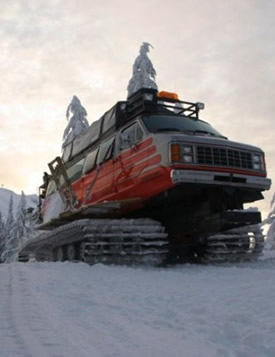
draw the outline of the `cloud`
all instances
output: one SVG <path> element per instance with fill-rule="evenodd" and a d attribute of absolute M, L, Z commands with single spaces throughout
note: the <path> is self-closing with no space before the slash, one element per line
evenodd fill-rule
<path fill-rule="evenodd" d="M 273 37 L 275 30 L 274 15 L 275 5 L 273 1 L 266 0 L 259 6 L 256 0 L 222 2 L 218 0 L 203 2 L 199 0 L 176 0 L 172 3 L 153 0 L 135 2 L 123 0 L 92 2 L 88 0 L 29 0 L 23 1 L 16 0 L 2 3 L 0 18 L 0 68 L 1 72 L 0 137 L 0 161 L 9 168 L 0 173 L 0 181 L 10 188 L 24 189 L 33 176 L 44 170 L 45 164 L 58 154 L 65 122 L 65 111 L 73 95 L 77 95 L 87 110 L 90 122 L 96 119 L 117 101 L 126 98 L 126 87 L 132 71 L 132 65 L 142 41 L 149 41 L 154 47 L 150 54 L 158 74 L 157 79 L 160 88 L 179 92 L 181 99 L 206 102 L 206 108 L 202 117 L 231 139 L 263 147 L 266 152 L 269 171 L 275 178 L 275 164 L 273 158 L 275 154 L 273 133 L 275 129 L 273 95 L 275 83 L 274 58 L 275 52 Z M 9 162 L 17 162 L 20 156 L 19 172 L 12 168 Z"/>

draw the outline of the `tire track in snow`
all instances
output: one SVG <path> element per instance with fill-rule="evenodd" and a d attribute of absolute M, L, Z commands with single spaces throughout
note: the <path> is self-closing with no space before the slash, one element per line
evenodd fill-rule
<path fill-rule="evenodd" d="M 52 301 L 49 301 L 49 297 L 40 292 L 37 284 L 40 280 L 39 273 L 29 268 L 34 268 L 27 264 L 15 264 L 13 267 L 13 276 L 16 277 L 17 294 L 21 300 L 21 309 L 23 313 L 24 322 L 27 333 L 22 328 L 23 339 L 27 344 L 31 346 L 31 354 L 25 356 L 37 357 L 52 356 L 60 357 L 79 356 L 91 356 L 90 352 L 79 344 L 73 333 L 68 329 L 70 322 L 64 320 L 60 311 L 54 305 Z M 35 345 L 28 339 L 36 340 Z M 20 326 L 23 324 L 20 321 Z"/>
<path fill-rule="evenodd" d="M 49 354 L 46 348 L 38 337 L 37 332 L 32 324 L 30 317 L 29 305 L 31 297 L 26 288 L 25 279 L 19 276 L 19 264 L 9 264 L 8 266 L 9 272 L 10 286 L 8 294 L 9 302 L 9 314 L 13 333 L 16 337 L 17 346 L 20 347 L 19 352 L 20 357 L 49 357 Z"/>
<path fill-rule="evenodd" d="M 0 325 L 0 340 L 1 352 L 4 356 L 9 357 L 13 357 L 21 356 L 22 346 L 22 340 L 18 334 L 17 329 L 13 320 L 13 316 L 11 298 L 13 291 L 13 281 L 10 266 L 6 265 L 2 265 L 0 273 L 1 286 L 0 301 L 0 321 L 2 322 Z"/>

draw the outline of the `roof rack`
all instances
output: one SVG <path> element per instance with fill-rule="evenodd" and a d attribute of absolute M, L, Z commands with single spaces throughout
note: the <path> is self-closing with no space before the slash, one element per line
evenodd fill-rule
<path fill-rule="evenodd" d="M 149 113 L 176 115 L 180 115 L 196 119 L 199 119 L 199 111 L 204 109 L 204 103 L 197 102 L 195 103 L 183 101 L 179 100 L 177 94 L 168 92 L 162 92 L 158 93 L 158 91 L 154 89 L 146 88 L 142 88 L 128 98 L 127 106 L 127 110 L 128 114 L 131 119 L 139 115 Z"/>
<path fill-rule="evenodd" d="M 62 158 L 65 163 L 70 162 L 84 152 L 89 148 L 128 122 L 134 119 L 136 116 L 144 114 L 162 114 L 189 117 L 198 120 L 199 118 L 199 110 L 204 109 L 204 103 L 194 103 L 182 101 L 179 100 L 177 94 L 168 92 L 159 92 L 155 89 L 146 88 L 142 88 L 129 97 L 127 101 L 122 101 L 118 102 L 99 119 L 91 124 L 89 128 L 88 128 L 71 142 L 67 144 L 63 147 L 63 151 Z"/>

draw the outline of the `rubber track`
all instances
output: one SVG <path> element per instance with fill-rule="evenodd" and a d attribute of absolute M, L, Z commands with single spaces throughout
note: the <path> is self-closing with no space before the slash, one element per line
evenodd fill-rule
<path fill-rule="evenodd" d="M 207 248 L 203 258 L 204 262 L 235 262 L 256 260 L 261 254 L 264 247 L 264 237 L 261 230 L 258 225 L 254 225 L 226 231 L 207 237 Z"/>
<path fill-rule="evenodd" d="M 49 261 L 54 260 L 54 253 L 58 247 L 64 247 L 73 243 L 78 243 L 80 253 L 79 260 L 92 264 L 101 262 L 107 264 L 137 264 L 160 265 L 165 259 L 168 252 L 168 246 L 167 235 L 164 228 L 159 222 L 149 219 L 84 219 L 70 223 L 58 228 L 53 231 L 42 233 L 36 238 L 26 244 L 19 254 L 19 261 L 27 261 L 32 257 L 39 261 Z"/>

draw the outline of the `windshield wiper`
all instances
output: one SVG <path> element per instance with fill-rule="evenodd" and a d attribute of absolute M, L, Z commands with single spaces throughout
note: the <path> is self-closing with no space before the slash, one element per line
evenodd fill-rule
<path fill-rule="evenodd" d="M 157 132 L 170 131 L 175 131 L 179 132 L 180 130 L 177 128 L 172 128 L 166 127 L 168 128 L 159 128 L 158 127 Z"/>
<path fill-rule="evenodd" d="M 199 134 L 205 134 L 216 137 L 226 139 L 228 138 L 222 135 L 217 135 L 213 133 L 207 131 L 201 130 L 196 130 L 192 133 L 194 133 L 194 135 L 198 133 Z"/>
<path fill-rule="evenodd" d="M 213 136 L 217 136 L 216 135 L 210 132 L 202 130 L 195 130 L 193 131 L 194 135 L 197 134 L 205 134 Z"/>

